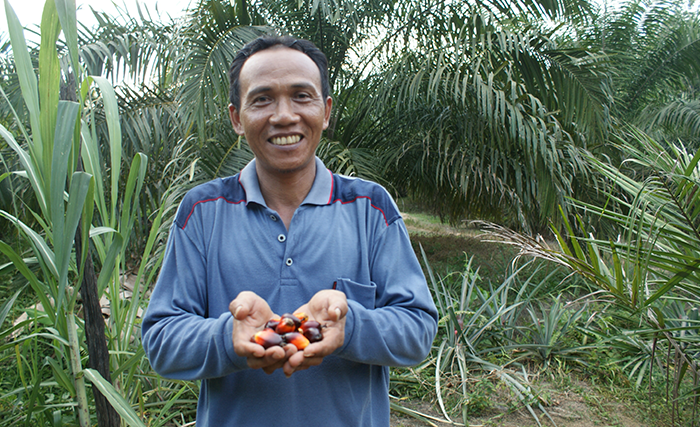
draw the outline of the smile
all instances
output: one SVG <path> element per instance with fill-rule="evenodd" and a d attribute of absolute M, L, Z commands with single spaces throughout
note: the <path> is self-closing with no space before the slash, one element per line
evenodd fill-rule
<path fill-rule="evenodd" d="M 292 136 L 280 137 L 276 137 L 270 138 L 270 142 L 275 145 L 282 146 L 294 144 L 300 141 L 301 137 L 300 135 L 294 135 Z"/>

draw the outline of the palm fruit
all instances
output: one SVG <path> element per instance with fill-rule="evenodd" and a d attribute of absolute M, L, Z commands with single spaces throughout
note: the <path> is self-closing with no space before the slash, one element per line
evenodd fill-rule
<path fill-rule="evenodd" d="M 286 313 L 281 316 L 278 326 L 276 326 L 275 331 L 280 334 L 297 331 L 300 326 L 301 326 L 301 322 L 298 318 L 291 314 Z"/>
<path fill-rule="evenodd" d="M 283 340 L 281 336 L 272 329 L 267 328 L 260 331 L 256 332 L 251 341 L 260 345 L 265 349 L 269 348 L 273 346 L 277 346 L 282 345 Z"/>
<path fill-rule="evenodd" d="M 314 320 L 307 320 L 301 324 L 300 328 L 299 328 L 302 332 L 308 329 L 309 328 L 315 328 L 320 330 L 322 327 L 319 322 L 318 322 Z"/>
<path fill-rule="evenodd" d="M 300 312 L 297 312 L 293 313 L 293 316 L 299 319 L 301 323 L 302 324 L 307 321 L 309 320 L 309 315 L 304 312 L 298 311 Z"/>
<path fill-rule="evenodd" d="M 299 350 L 303 350 L 308 345 L 310 341 L 302 334 L 298 332 L 290 332 L 283 335 L 282 338 L 284 342 L 292 344 Z"/>
<path fill-rule="evenodd" d="M 320 341 L 323 339 L 323 335 L 320 329 L 314 327 L 310 327 L 303 331 L 303 336 L 311 343 Z"/>

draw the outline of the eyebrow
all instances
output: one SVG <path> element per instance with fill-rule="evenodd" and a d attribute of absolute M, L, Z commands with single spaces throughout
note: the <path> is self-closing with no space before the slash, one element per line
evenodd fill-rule
<path fill-rule="evenodd" d="M 271 86 L 259 86 L 253 88 L 247 92 L 246 97 L 247 98 L 253 97 L 261 93 L 265 93 L 273 89 Z M 314 89 L 315 92 L 318 92 L 314 84 L 307 82 L 301 82 L 297 83 L 291 84 L 291 88 L 296 89 Z"/>

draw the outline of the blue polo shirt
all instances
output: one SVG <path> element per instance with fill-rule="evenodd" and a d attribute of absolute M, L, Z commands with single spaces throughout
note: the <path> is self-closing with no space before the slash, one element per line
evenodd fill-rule
<path fill-rule="evenodd" d="M 197 427 L 254 426 L 389 426 L 389 366 L 408 366 L 420 363 L 429 353 L 437 328 L 437 312 L 396 204 L 383 187 L 369 181 L 332 174 L 316 157 L 316 176 L 311 190 L 293 216 L 288 231 L 277 213 L 267 207 L 259 188 L 254 160 L 235 176 L 214 180 L 193 189 L 184 197 L 171 228 L 163 264 L 142 324 L 143 346 L 153 368 L 164 377 L 189 380 L 202 379 L 197 415 Z M 345 293 L 348 299 L 344 345 L 320 364 L 286 378 L 280 369 L 270 375 L 248 368 L 246 359 L 235 354 L 232 342 L 233 321 L 227 305 L 242 291 L 252 291 L 265 299 L 276 314 L 291 312 L 308 301 L 317 291 L 334 288 Z"/>

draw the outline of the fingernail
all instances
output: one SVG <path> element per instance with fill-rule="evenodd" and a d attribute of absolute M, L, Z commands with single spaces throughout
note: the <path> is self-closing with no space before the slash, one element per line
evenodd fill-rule
<path fill-rule="evenodd" d="M 335 308 L 335 312 L 337 316 L 337 319 L 340 319 L 341 315 L 342 312 L 341 312 L 340 308 Z"/>
<path fill-rule="evenodd" d="M 237 319 L 238 316 L 237 316 L 241 308 L 241 306 L 239 306 L 235 309 L 234 313 L 234 317 Z"/>

